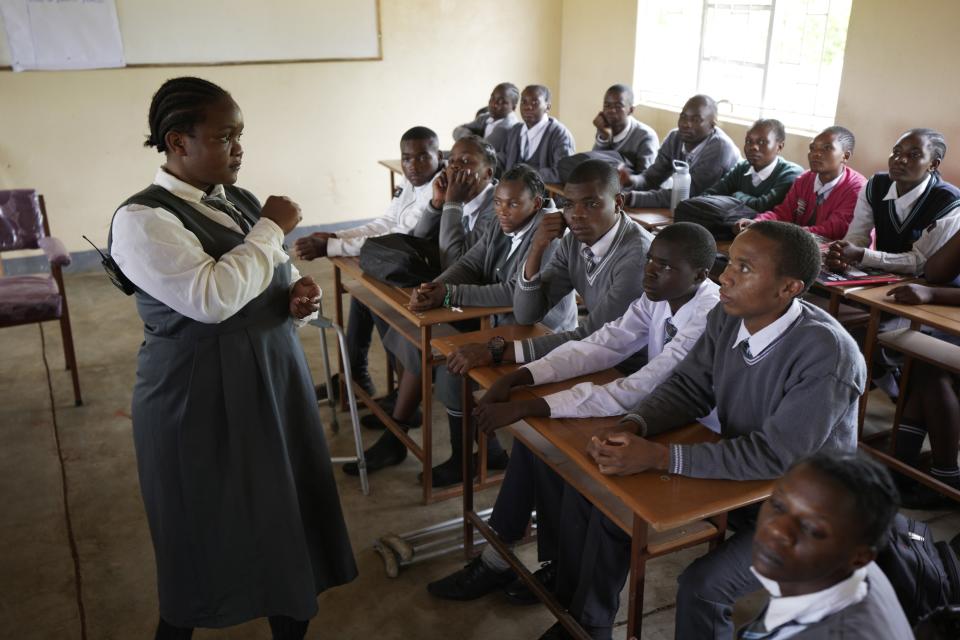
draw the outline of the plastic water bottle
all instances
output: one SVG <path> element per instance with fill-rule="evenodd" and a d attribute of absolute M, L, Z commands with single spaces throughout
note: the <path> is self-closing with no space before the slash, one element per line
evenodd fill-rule
<path fill-rule="evenodd" d="M 674 171 L 672 181 L 672 187 L 670 209 L 671 213 L 674 212 L 679 202 L 689 198 L 690 193 L 691 177 L 689 171 L 689 164 L 683 161 L 675 160 L 673 162 Z"/>

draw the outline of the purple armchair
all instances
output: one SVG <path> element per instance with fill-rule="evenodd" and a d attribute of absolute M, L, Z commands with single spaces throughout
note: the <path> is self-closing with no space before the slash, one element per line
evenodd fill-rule
<path fill-rule="evenodd" d="M 50 275 L 44 274 L 0 277 L 0 328 L 59 320 L 67 369 L 71 371 L 76 406 L 82 405 L 78 373 L 66 296 L 62 275 L 62 267 L 69 265 L 71 260 L 63 244 L 50 234 L 43 196 L 30 189 L 0 190 L 0 252 L 27 249 L 42 249 L 50 264 Z"/>

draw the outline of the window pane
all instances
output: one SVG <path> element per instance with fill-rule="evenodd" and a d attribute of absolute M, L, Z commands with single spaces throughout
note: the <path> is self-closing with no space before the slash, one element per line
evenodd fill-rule
<path fill-rule="evenodd" d="M 701 68 L 701 76 L 700 91 L 719 101 L 724 100 L 728 101 L 731 115 L 751 119 L 759 118 L 763 77 L 762 67 L 746 66 L 741 64 L 715 61 L 703 61 Z M 721 106 L 720 113 L 728 111 Z"/>
<path fill-rule="evenodd" d="M 729 6 L 708 7 L 704 30 L 703 56 L 707 59 L 719 58 L 762 65 L 765 61 L 770 15 L 769 9 L 733 5 Z"/>
<path fill-rule="evenodd" d="M 688 98 L 696 93 L 697 68 L 699 63 L 699 49 L 700 27 L 703 4 L 702 0 L 670 0 L 666 2 L 658 0 L 651 2 L 641 2 L 639 8 L 634 87 L 638 101 L 681 107 Z"/>

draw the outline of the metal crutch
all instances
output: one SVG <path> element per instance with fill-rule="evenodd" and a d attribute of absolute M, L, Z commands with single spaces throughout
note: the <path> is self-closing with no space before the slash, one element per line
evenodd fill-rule
<path fill-rule="evenodd" d="M 329 318 L 319 315 L 317 319 L 310 321 L 310 325 L 317 327 L 320 333 L 323 361 L 327 386 L 328 401 L 332 410 L 332 429 L 334 433 L 339 433 L 339 427 L 336 415 L 336 403 L 333 397 L 333 387 L 328 348 L 325 330 L 331 328 L 336 332 L 343 366 L 345 381 L 352 381 L 352 374 L 346 344 L 346 339 L 343 329 Z M 355 395 L 351 383 L 345 384 L 356 451 L 356 455 L 351 457 L 331 457 L 333 464 L 357 463 L 361 482 L 361 487 L 363 495 L 369 495 L 369 486 Z"/>

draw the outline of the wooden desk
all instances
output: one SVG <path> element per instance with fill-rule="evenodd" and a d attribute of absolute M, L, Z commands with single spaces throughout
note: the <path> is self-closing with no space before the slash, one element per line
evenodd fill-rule
<path fill-rule="evenodd" d="M 395 180 L 397 175 L 403 176 L 401 160 L 397 159 L 395 160 L 379 160 L 378 163 L 389 170 L 390 180 L 390 196 L 392 198 L 396 188 L 396 184 Z"/>
<path fill-rule="evenodd" d="M 673 215 L 668 208 L 646 209 L 638 209 L 626 208 L 625 212 L 630 218 L 638 223 L 649 231 L 654 232 L 665 226 L 669 225 L 673 223 Z"/>
<path fill-rule="evenodd" d="M 910 329 L 915 332 L 925 325 L 953 335 L 960 335 L 960 307 L 940 305 L 905 305 L 894 303 L 887 293 L 905 282 L 854 290 L 846 294 L 850 300 L 867 306 L 871 312 L 864 344 L 864 356 L 867 366 L 867 376 L 865 390 L 860 402 L 858 422 L 858 436 L 859 446 L 895 470 L 916 480 L 955 500 L 960 501 L 960 492 L 934 479 L 930 476 L 904 463 L 893 456 L 893 445 L 903 410 L 913 354 L 909 348 L 909 338 L 903 343 L 907 348 L 903 349 L 906 357 L 901 377 L 900 389 L 891 437 L 889 452 L 885 452 L 869 443 L 875 438 L 885 436 L 886 432 L 865 439 L 862 432 L 872 375 L 871 365 L 877 344 L 881 314 L 886 313 L 910 320 Z M 891 336 L 892 348 L 897 348 L 897 336 Z"/>
<path fill-rule="evenodd" d="M 348 293 L 362 303 L 421 351 L 422 394 L 422 444 L 418 445 L 360 386 L 354 383 L 355 396 L 369 408 L 407 447 L 423 464 L 423 500 L 425 504 L 460 494 L 460 486 L 435 492 L 432 487 L 432 411 L 433 367 L 443 361 L 443 356 L 435 354 L 429 346 L 435 333 L 457 333 L 447 324 L 456 321 L 479 318 L 483 327 L 488 327 L 490 315 L 511 311 L 511 307 L 464 307 L 462 313 L 442 308 L 420 313 L 409 310 L 410 290 L 392 286 L 363 274 L 357 257 L 335 257 L 330 259 L 334 269 L 334 278 L 336 322 L 343 326 L 343 294 Z M 341 385 L 346 381 L 341 363 Z M 499 481 L 499 477 L 490 479 L 491 482 Z M 346 394 L 341 392 L 341 398 L 346 398 Z"/>
<path fill-rule="evenodd" d="M 590 438 L 598 429 L 616 424 L 620 418 L 572 419 L 531 418 L 510 427 L 514 435 L 631 537 L 632 543 L 627 637 L 641 637 L 642 609 L 646 560 L 709 541 L 713 547 L 724 539 L 727 512 L 764 500 L 772 490 L 773 481 L 742 482 L 692 479 L 653 471 L 624 477 L 604 476 L 585 450 Z M 464 487 L 464 541 L 467 554 L 471 554 L 474 527 L 506 558 L 516 572 L 575 638 L 588 639 L 582 628 L 538 582 L 473 509 L 473 488 Z M 433 344 L 442 354 L 448 354 L 462 343 L 486 341 L 494 335 L 501 335 L 507 340 L 538 336 L 537 327 L 501 328 L 435 339 Z M 620 376 L 616 371 L 608 370 L 590 376 L 553 384 L 514 390 L 513 399 L 541 397 L 584 381 L 606 383 Z M 697 423 L 652 438 L 655 442 L 688 444 L 718 441 L 720 437 Z M 486 388 L 519 365 L 506 364 L 496 367 L 483 367 L 472 370 L 469 377 L 482 387 Z M 474 421 L 465 421 L 464 443 L 472 442 Z M 473 397 L 465 383 L 464 406 L 466 416 Z M 470 477 L 471 456 L 465 455 L 465 477 Z"/>

